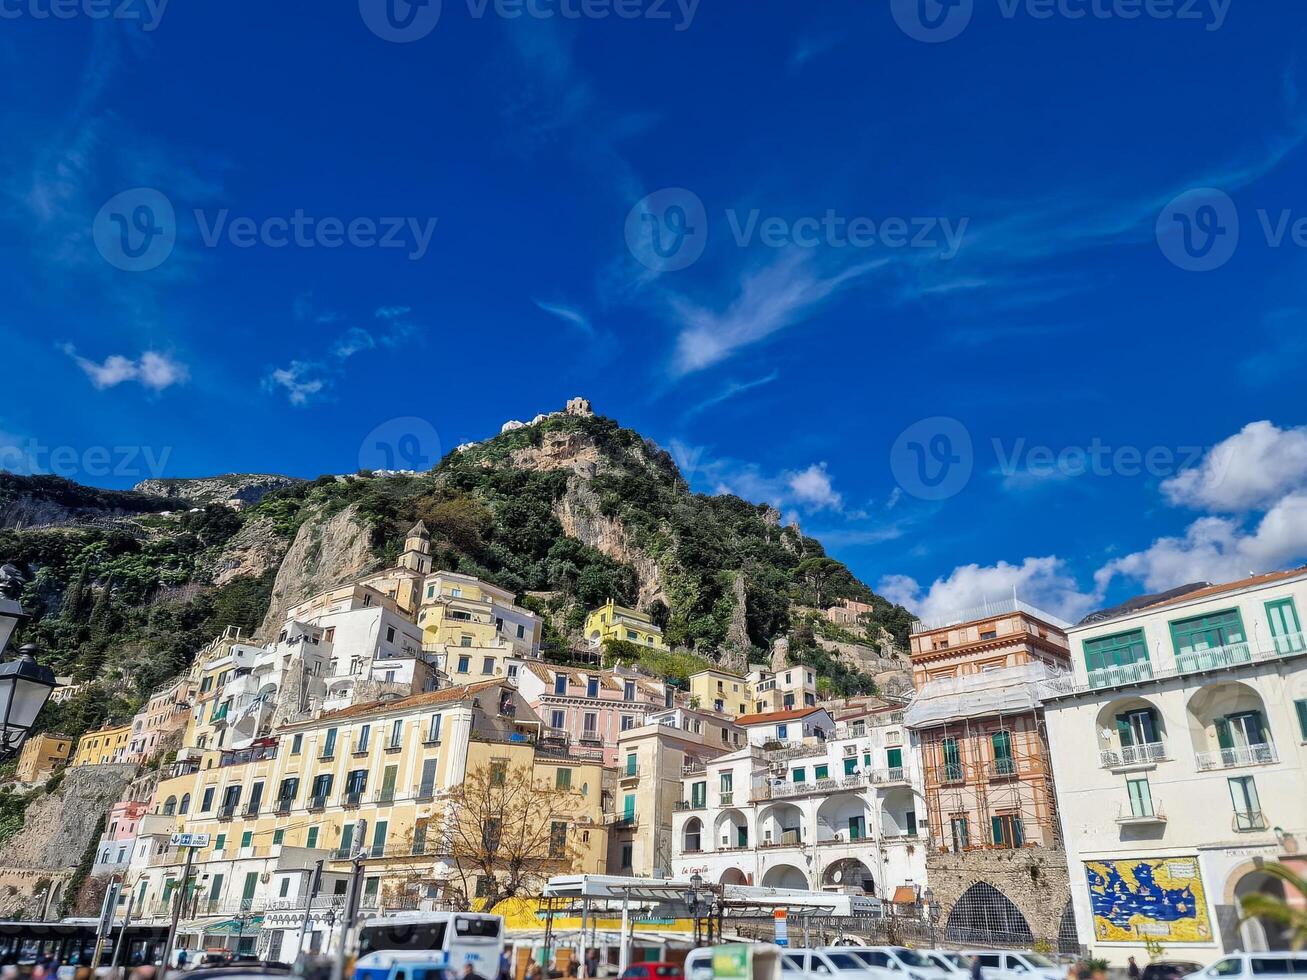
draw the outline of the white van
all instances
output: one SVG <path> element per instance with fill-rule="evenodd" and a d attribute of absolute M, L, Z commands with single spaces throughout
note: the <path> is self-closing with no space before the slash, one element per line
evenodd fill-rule
<path fill-rule="evenodd" d="M 969 980 L 971 973 L 971 960 L 963 954 L 947 950 L 921 950 L 921 954 L 931 959 L 953 980 Z"/>
<path fill-rule="evenodd" d="M 730 943 L 693 949 L 686 956 L 683 968 L 686 980 L 712 980 L 719 977 L 728 977 L 734 980 L 782 980 L 781 959 L 782 948 L 770 943 Z"/>
<path fill-rule="evenodd" d="M 1042 954 L 1030 951 L 964 950 L 963 954 L 980 963 L 984 980 L 1065 980 L 1067 970 Z"/>
<path fill-rule="evenodd" d="M 839 947 L 823 950 L 789 949 L 784 952 L 782 958 L 783 980 L 889 980 L 889 974 L 870 967 L 853 955 L 856 949 L 852 947 Z"/>
<path fill-rule="evenodd" d="M 874 946 L 845 950 L 851 955 L 859 959 L 868 967 L 873 969 L 882 980 L 950 980 L 951 973 L 922 952 L 899 946 Z"/>
<path fill-rule="evenodd" d="M 1267 953 L 1237 953 L 1228 955 L 1203 970 L 1187 975 L 1194 980 L 1226 980 L 1230 978 L 1257 978 L 1261 980 L 1307 980 L 1307 952 L 1271 952 Z"/>

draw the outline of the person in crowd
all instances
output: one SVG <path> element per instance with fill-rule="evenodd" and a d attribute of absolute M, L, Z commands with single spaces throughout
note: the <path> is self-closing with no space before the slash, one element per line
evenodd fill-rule
<path fill-rule="evenodd" d="M 1127 973 L 1129 980 L 1140 980 L 1141 976 L 1141 971 L 1133 955 L 1128 958 L 1128 964 Z"/>

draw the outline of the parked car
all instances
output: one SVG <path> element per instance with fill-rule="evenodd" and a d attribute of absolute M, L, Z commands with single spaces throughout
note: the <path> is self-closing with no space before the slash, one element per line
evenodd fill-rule
<path fill-rule="evenodd" d="M 632 964 L 620 975 L 621 980 L 684 980 L 684 973 L 680 965 L 674 963 L 661 961 Z"/>
<path fill-rule="evenodd" d="M 1199 972 L 1188 975 L 1195 980 L 1226 980 L 1239 977 L 1254 977 L 1260 980 L 1304 980 L 1307 976 L 1307 952 L 1239 953 L 1228 955 Z"/>
<path fill-rule="evenodd" d="M 724 959 L 732 976 L 744 976 L 752 980 L 781 980 L 783 973 L 781 948 L 771 943 L 728 943 L 710 947 L 697 948 L 690 951 L 685 958 L 684 973 L 689 980 L 715 980 L 714 959 Z"/>
<path fill-rule="evenodd" d="M 1141 980 L 1174 980 L 1202 970 L 1202 964 L 1188 961 L 1156 961 L 1150 963 L 1143 968 Z"/>
<path fill-rule="evenodd" d="M 974 960 L 979 960 L 984 980 L 1064 980 L 1067 971 L 1055 962 L 1042 954 L 1031 951 L 964 950 L 964 954 Z"/>
<path fill-rule="evenodd" d="M 948 980 L 953 974 L 923 952 L 899 946 L 877 946 L 851 949 L 845 951 L 876 971 L 876 975 L 884 980 L 905 980 Z"/>
<path fill-rule="evenodd" d="M 945 950 L 919 950 L 921 954 L 933 960 L 946 974 L 952 980 L 969 980 L 971 973 L 972 961 L 963 954 Z"/>

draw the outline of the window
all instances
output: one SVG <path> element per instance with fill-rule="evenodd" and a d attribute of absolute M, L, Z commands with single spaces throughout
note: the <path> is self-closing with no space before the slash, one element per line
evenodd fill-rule
<path fill-rule="evenodd" d="M 943 780 L 947 782 L 954 782 L 963 780 L 963 771 L 960 759 L 960 747 L 956 738 L 948 737 L 942 741 L 941 746 L 943 765 Z"/>
<path fill-rule="evenodd" d="M 1236 713 L 1218 718 L 1215 723 L 1218 744 L 1223 764 L 1231 765 L 1270 761 L 1269 740 L 1262 713 L 1254 710 Z"/>
<path fill-rule="evenodd" d="M 628 753 L 626 757 L 626 763 L 625 774 L 627 777 L 636 775 L 638 768 L 638 756 L 634 753 Z"/>
<path fill-rule="evenodd" d="M 441 722 L 442 716 L 438 714 L 431 716 L 428 732 L 427 741 L 432 742 L 439 742 L 441 734 Z"/>
<path fill-rule="evenodd" d="M 636 695 L 636 684 L 632 681 L 626 681 L 624 684 L 624 699 L 628 702 L 634 702 Z"/>
<path fill-rule="evenodd" d="M 1245 636 L 1240 615 L 1238 609 L 1232 609 L 1172 622 L 1170 627 L 1178 668 L 1184 670 L 1215 666 L 1228 665 L 1230 655 L 1237 661 L 1250 658 L 1250 652 L 1244 642 Z M 1213 660 L 1214 654 L 1203 652 L 1228 647 L 1235 649 L 1223 651 L 1220 662 Z"/>
<path fill-rule="evenodd" d="M 1005 730 L 1001 730 L 991 734 L 991 744 L 994 760 L 994 770 L 996 775 L 1007 776 L 1015 774 L 1016 767 L 1012 752 L 1012 742 L 1011 733 Z"/>
<path fill-rule="evenodd" d="M 865 817 L 862 815 L 848 817 L 848 822 L 849 840 L 854 841 L 863 840 L 866 836 Z"/>
<path fill-rule="evenodd" d="M 733 791 L 733 772 L 729 771 L 724 771 L 719 774 L 719 792 L 723 795 L 730 795 Z"/>
<path fill-rule="evenodd" d="M 466 655 L 462 655 L 458 657 L 457 666 L 457 673 L 469 674 L 470 668 L 470 657 Z M 471 644 L 463 644 L 467 646 Z"/>
<path fill-rule="evenodd" d="M 372 857 L 380 857 L 384 855 L 385 851 L 385 847 L 388 831 L 388 821 L 376 821 L 373 837 L 373 841 L 371 851 Z"/>
<path fill-rule="evenodd" d="M 1236 976 L 1242 974 L 1242 962 L 1236 958 L 1228 958 L 1220 961 L 1211 967 L 1209 972 L 1218 976 Z"/>
<path fill-rule="evenodd" d="M 285 831 L 281 829 L 274 831 L 272 839 L 273 845 L 281 845 L 284 840 Z"/>
<path fill-rule="evenodd" d="M 550 726 L 556 729 L 561 729 L 565 727 L 565 711 L 561 709 L 552 709 L 550 716 Z"/>
<path fill-rule="evenodd" d="M 356 744 L 356 752 L 363 753 L 367 751 L 370 737 L 370 724 L 364 724 L 360 728 Z"/>
<path fill-rule="evenodd" d="M 288 896 L 291 881 L 289 877 L 282 877 L 280 884 L 279 897 L 284 898 Z"/>
<path fill-rule="evenodd" d="M 1301 699 L 1294 702 L 1300 731 L 1300 736 L 1302 740 L 1307 741 L 1307 699 Z"/>
<path fill-rule="evenodd" d="M 1091 686 L 1103 686 L 1121 679 L 1151 679 L 1151 668 L 1143 630 L 1138 629 L 1113 635 L 1085 640 L 1083 646 Z"/>
<path fill-rule="evenodd" d="M 634 716 L 626 715 L 622 715 L 620 721 L 620 731 L 626 731 L 635 727 L 635 720 Z"/>
<path fill-rule="evenodd" d="M 500 786 L 505 785 L 506 781 L 507 765 L 504 761 L 500 760 L 491 761 L 490 770 L 490 781 L 491 785 Z"/>
<path fill-rule="evenodd" d="M 805 782 L 806 772 L 805 767 L 796 767 L 792 773 L 792 781 L 797 784 Z"/>
<path fill-rule="evenodd" d="M 1116 724 L 1121 746 L 1126 747 L 1156 744 L 1161 742 L 1156 713 L 1152 708 L 1145 708 L 1124 712 L 1116 716 Z"/>
<path fill-rule="evenodd" d="M 814 769 L 814 779 L 819 781 L 824 780 L 829 778 L 829 769 L 828 765 L 817 765 Z"/>
<path fill-rule="evenodd" d="M 1234 829 L 1238 831 L 1262 830 L 1266 828 L 1266 821 L 1260 810 L 1260 803 L 1253 776 L 1228 778 L 1229 790 L 1234 810 Z"/>
<path fill-rule="evenodd" d="M 991 822 L 992 842 L 996 847 L 1017 848 L 1023 846 L 1024 841 L 1022 824 L 1020 816 L 1016 814 L 1006 814 L 992 817 Z"/>
<path fill-rule="evenodd" d="M 180 814 L 187 814 L 190 808 L 191 798 L 190 794 L 183 794 L 180 801 L 178 812 Z"/>
<path fill-rule="evenodd" d="M 969 848 L 969 835 L 968 818 L 964 815 L 953 815 L 950 820 L 950 830 L 954 853 L 960 853 Z"/>
<path fill-rule="evenodd" d="M 706 806 L 706 781 L 692 783 L 691 790 L 691 805 L 696 808 L 700 808 Z"/>
<path fill-rule="evenodd" d="M 437 774 L 438 760 L 434 759 L 428 759 L 424 761 L 419 787 L 418 797 L 422 799 L 428 799 L 433 796 L 435 783 Z"/>
<path fill-rule="evenodd" d="M 989 629 L 991 630 L 984 630 L 980 632 L 980 640 L 989 640 L 997 638 L 997 630 Z"/>
<path fill-rule="evenodd" d="M 570 790 L 572 771 L 570 768 L 561 767 L 556 770 L 555 783 L 556 790 Z"/>
<path fill-rule="evenodd" d="M 226 840 L 226 833 L 216 835 L 214 847 L 215 851 L 221 851 L 225 850 Z"/>
<path fill-rule="evenodd" d="M 583 716 L 583 738 L 588 738 L 593 739 L 597 737 L 597 714 L 593 712 L 586 712 Z"/>
<path fill-rule="evenodd" d="M 1147 777 L 1130 779 L 1126 781 L 1128 795 L 1130 803 L 1131 815 L 1138 817 L 1148 817 L 1154 815 L 1150 786 Z"/>
<path fill-rule="evenodd" d="M 333 778 L 332 774 L 328 773 L 324 773 L 315 777 L 312 787 L 312 792 L 313 802 L 320 806 L 324 803 L 326 799 L 331 793 Z"/>
<path fill-rule="evenodd" d="M 313 826 L 308 829 L 306 836 L 306 848 L 316 848 L 318 840 L 319 831 L 319 827 Z"/>
<path fill-rule="evenodd" d="M 253 831 L 245 831 L 242 835 L 240 845 L 242 849 L 250 848 L 252 845 Z"/>
<path fill-rule="evenodd" d="M 624 843 L 621 848 L 621 869 L 630 869 L 633 865 L 633 845 L 629 843 Z"/>
<path fill-rule="evenodd" d="M 518 624 L 516 631 L 516 635 L 518 639 L 525 639 L 525 629 L 524 625 Z"/>
<path fill-rule="evenodd" d="M 394 627 L 387 627 L 386 642 L 393 643 L 395 638 L 395 631 Z"/>
<path fill-rule="evenodd" d="M 567 823 L 560 821 L 552 821 L 550 825 L 549 852 L 549 858 L 560 859 L 566 855 L 566 839 Z"/>
<path fill-rule="evenodd" d="M 388 748 L 399 748 L 402 744 L 403 719 L 395 719 L 392 723 Z"/>
<path fill-rule="evenodd" d="M 599 678 L 591 677 L 587 679 L 586 696 L 590 698 L 597 698 L 599 693 Z"/>
<path fill-rule="evenodd" d="M 1307 648 L 1307 641 L 1304 640 L 1294 601 L 1291 597 L 1267 602 L 1265 606 L 1275 644 L 1276 652 L 1281 654 L 1301 651 Z"/>
<path fill-rule="evenodd" d="M 494 657 L 483 657 L 482 674 L 485 675 L 492 675 L 494 672 Z"/>
<path fill-rule="evenodd" d="M 295 734 L 292 739 L 291 754 L 296 755 L 300 754 L 302 750 L 303 734 Z"/>
<path fill-rule="evenodd" d="M 327 731 L 322 753 L 322 758 L 327 759 L 334 756 L 337 734 L 337 729 L 332 728 Z"/>
<path fill-rule="evenodd" d="M 636 799 L 634 794 L 629 793 L 624 795 L 623 808 L 623 819 L 629 821 L 635 819 L 635 811 Z"/>
<path fill-rule="evenodd" d="M 787 738 L 788 726 L 784 724 L 777 725 L 777 735 L 778 739 L 783 740 Z"/>

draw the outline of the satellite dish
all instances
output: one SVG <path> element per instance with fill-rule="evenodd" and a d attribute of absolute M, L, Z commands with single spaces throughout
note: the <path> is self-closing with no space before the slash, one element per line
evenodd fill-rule
<path fill-rule="evenodd" d="M 1100 730 L 1100 737 L 1105 741 L 1110 741 L 1112 734 L 1112 730 L 1105 727 Z"/>

